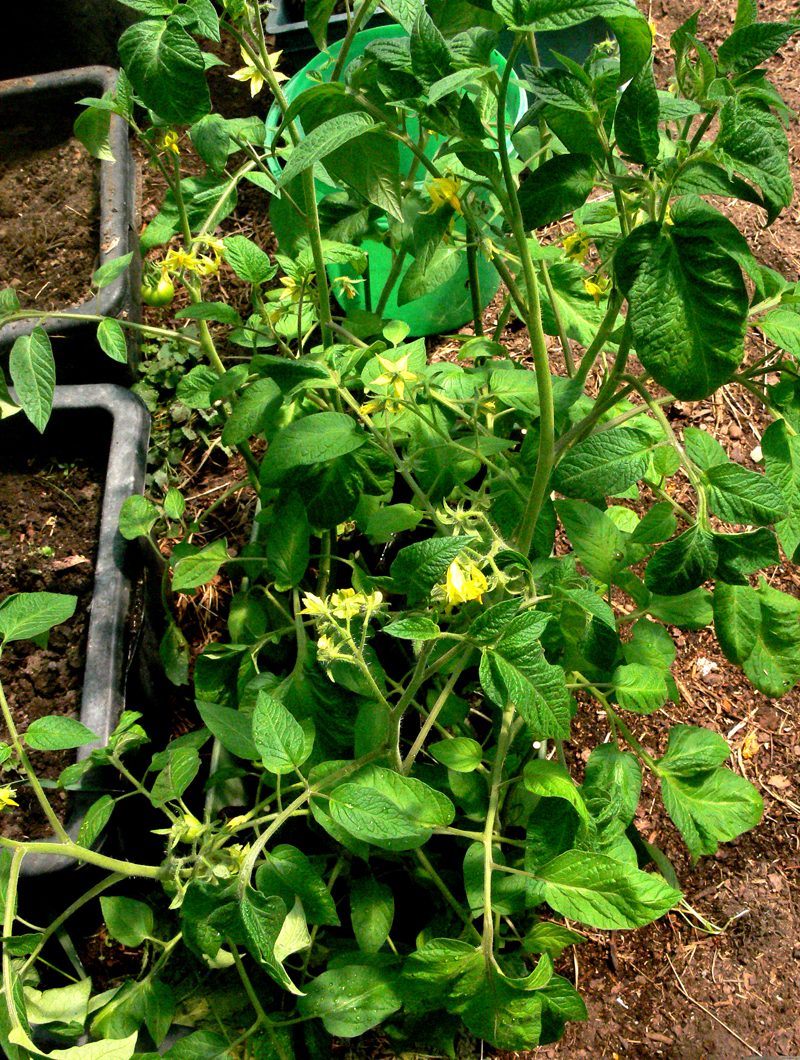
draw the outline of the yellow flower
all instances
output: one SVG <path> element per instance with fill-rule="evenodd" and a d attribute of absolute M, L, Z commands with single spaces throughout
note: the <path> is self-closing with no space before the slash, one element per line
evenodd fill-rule
<path fill-rule="evenodd" d="M 462 183 L 460 179 L 449 173 L 444 178 L 434 178 L 427 187 L 427 191 L 432 201 L 432 206 L 428 212 L 432 213 L 447 203 L 459 214 L 463 216 L 463 209 L 458 196 Z"/>
<path fill-rule="evenodd" d="M 350 588 L 332 594 L 330 600 L 333 616 L 342 620 L 348 620 L 361 613 L 371 613 L 382 605 L 383 596 L 379 591 L 371 594 L 356 593 L 354 589 Z"/>
<path fill-rule="evenodd" d="M 9 807 L 17 807 L 18 803 L 14 798 L 14 791 L 10 786 L 0 787 L 0 810 Z"/>
<path fill-rule="evenodd" d="M 251 97 L 255 96 L 263 88 L 265 81 L 263 74 L 256 66 L 251 64 L 250 56 L 244 48 L 240 48 L 241 55 L 247 65 L 229 76 L 233 79 L 242 82 L 250 82 Z M 269 66 L 273 72 L 276 82 L 288 81 L 287 75 L 278 71 L 276 67 L 282 55 L 282 51 L 268 53 Z"/>
<path fill-rule="evenodd" d="M 304 606 L 300 613 L 303 614 L 314 614 L 327 615 L 327 608 L 325 602 L 319 597 L 308 592 L 303 598 L 302 602 Z"/>
<path fill-rule="evenodd" d="M 418 381 L 418 376 L 407 368 L 410 354 L 406 354 L 396 361 L 377 355 L 377 360 L 385 372 L 373 380 L 373 385 L 391 385 L 395 396 L 398 400 L 403 398 L 406 382 Z"/>
<path fill-rule="evenodd" d="M 348 300 L 353 299 L 357 294 L 355 283 L 364 283 L 363 279 L 354 281 L 350 276 L 342 275 L 334 278 L 333 283 L 334 287 L 338 286 L 345 295 Z"/>
<path fill-rule="evenodd" d="M 173 826 L 174 838 L 175 842 L 191 843 L 199 838 L 205 830 L 206 826 L 191 813 L 186 813 Z"/>
<path fill-rule="evenodd" d="M 450 607 L 473 600 L 482 603 L 482 594 L 488 590 L 488 585 L 485 577 L 475 564 L 470 564 L 469 573 L 465 572 L 456 559 L 448 566 L 445 585 L 445 594 L 448 606 Z"/>
<path fill-rule="evenodd" d="M 317 641 L 317 657 L 322 662 L 329 662 L 339 657 L 339 652 L 336 645 L 332 639 L 325 635 L 320 635 Z"/>
<path fill-rule="evenodd" d="M 601 296 L 609 286 L 609 282 L 607 278 L 599 275 L 593 278 L 583 278 L 583 284 L 584 288 L 594 299 L 596 305 L 599 305 Z"/>
<path fill-rule="evenodd" d="M 190 271 L 196 271 L 197 267 L 197 258 L 192 254 L 188 254 L 181 250 L 170 249 L 167 253 L 162 264 L 162 271 L 176 272 L 182 269 L 187 269 Z"/>
<path fill-rule="evenodd" d="M 587 233 L 580 231 L 576 231 L 567 236 L 563 241 L 562 244 L 569 260 L 577 262 L 581 262 L 585 260 L 588 254 L 589 244 L 589 237 Z"/>
<path fill-rule="evenodd" d="M 235 831 L 240 826 L 247 824 L 250 819 L 250 814 L 245 814 L 230 818 L 225 824 L 225 828 L 230 831 Z"/>
<path fill-rule="evenodd" d="M 178 134 L 173 131 L 167 131 L 164 135 L 159 145 L 159 147 L 163 150 L 179 156 L 178 138 Z"/>

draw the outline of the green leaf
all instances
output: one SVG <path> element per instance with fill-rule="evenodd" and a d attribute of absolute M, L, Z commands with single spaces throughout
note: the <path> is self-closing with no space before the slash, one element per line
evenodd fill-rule
<path fill-rule="evenodd" d="M 800 544 L 800 437 L 794 434 L 790 435 L 784 420 L 776 420 L 767 427 L 762 437 L 761 443 L 764 458 L 766 475 L 779 489 L 787 506 L 788 512 L 786 517 L 777 521 L 775 527 L 782 547 L 787 556 L 793 558 Z"/>
<path fill-rule="evenodd" d="M 168 752 L 168 764 L 156 775 L 151 792 L 151 800 L 155 806 L 162 806 L 168 801 L 180 798 L 197 775 L 200 768 L 200 758 L 196 748 L 188 746 L 178 746 L 171 748 Z"/>
<path fill-rule="evenodd" d="M 253 955 L 273 979 L 291 993 L 302 996 L 302 992 L 294 984 L 275 953 L 276 946 L 286 920 L 286 907 L 282 900 L 274 896 L 265 896 L 248 885 L 240 902 L 241 920 L 247 934 L 248 947 Z"/>
<path fill-rule="evenodd" d="M 341 1037 L 353 1038 L 376 1026 L 402 1006 L 402 999 L 395 987 L 396 974 L 387 968 L 355 964 L 330 969 L 313 979 L 308 985 L 306 995 L 298 1000 L 298 1009 L 304 1018 L 320 1018 L 327 1032 Z"/>
<path fill-rule="evenodd" d="M 457 536 L 444 538 L 429 538 L 401 549 L 391 565 L 390 574 L 397 591 L 407 595 L 410 603 L 420 602 L 426 599 L 434 585 L 443 579 L 449 566 L 474 539 L 470 537 Z"/>
<path fill-rule="evenodd" d="M 524 771 L 524 782 L 526 789 L 534 795 L 543 798 L 556 798 L 566 800 L 574 807 L 582 821 L 582 830 L 584 834 L 589 824 L 589 814 L 583 797 L 567 770 L 557 762 L 535 758 L 526 763 Z"/>
<path fill-rule="evenodd" d="M 191 658 L 191 650 L 186 638 L 176 623 L 170 620 L 159 644 L 158 654 L 168 681 L 177 686 L 189 684 L 189 670 Z"/>
<path fill-rule="evenodd" d="M 384 627 L 384 632 L 401 639 L 418 640 L 422 641 L 434 639 L 440 635 L 441 631 L 438 625 L 429 618 L 421 615 L 408 615 L 392 622 Z"/>
<path fill-rule="evenodd" d="M 708 497 L 709 510 L 726 522 L 760 525 L 769 525 L 788 517 L 788 507 L 780 490 L 767 476 L 753 472 L 737 464 L 729 462 L 711 467 L 704 474 L 709 484 Z"/>
<path fill-rule="evenodd" d="M 567 452 L 556 468 L 553 480 L 553 488 L 571 498 L 602 499 L 607 496 L 620 494 L 646 474 L 652 449 L 652 441 L 644 432 L 628 427 L 617 427 L 593 435 Z"/>
<path fill-rule="evenodd" d="M 119 516 L 119 532 L 126 540 L 133 540 L 142 535 L 147 536 L 160 515 L 154 503 L 147 498 L 139 495 L 134 495 L 124 499 Z"/>
<path fill-rule="evenodd" d="M 389 886 L 370 875 L 362 877 L 354 881 L 350 889 L 350 909 L 353 931 L 360 949 L 365 953 L 370 954 L 378 953 L 390 934 L 394 917 L 395 906 L 393 893 Z"/>
<path fill-rule="evenodd" d="M 126 365 L 128 358 L 127 344 L 124 330 L 117 320 L 107 317 L 101 321 L 97 329 L 97 340 L 102 350 L 113 360 Z"/>
<path fill-rule="evenodd" d="M 92 157 L 113 163 L 115 159 L 110 144 L 110 128 L 112 117 L 111 111 L 102 107 L 88 106 L 77 117 L 73 126 L 74 135 L 81 143 Z"/>
<path fill-rule="evenodd" d="M 640 165 L 652 165 L 657 161 L 659 152 L 659 104 L 651 60 L 643 65 L 622 93 L 615 112 L 614 129 L 620 151 L 629 160 Z"/>
<path fill-rule="evenodd" d="M 676 650 L 673 640 L 669 633 L 663 626 L 653 622 L 645 617 L 634 622 L 631 639 L 623 644 L 623 651 L 626 661 L 667 671 L 675 660 Z"/>
<path fill-rule="evenodd" d="M 339 115 L 324 122 L 306 134 L 302 141 L 294 149 L 276 184 L 276 189 L 282 189 L 292 180 L 339 148 L 376 129 L 374 121 L 369 115 L 359 110 Z"/>
<path fill-rule="evenodd" d="M 299 494 L 295 491 L 279 498 L 273 510 L 271 523 L 264 544 L 264 558 L 270 572 L 275 579 L 277 589 L 282 592 L 297 587 L 304 576 L 309 563 L 311 530 L 305 504 Z"/>
<path fill-rule="evenodd" d="M 670 729 L 667 750 L 660 762 L 673 776 L 691 776 L 697 773 L 712 770 L 724 764 L 731 755 L 731 749 L 722 736 L 709 730 L 695 726 L 677 725 Z"/>
<path fill-rule="evenodd" d="M 637 355 L 656 381 L 682 400 L 703 399 L 728 380 L 743 358 L 743 339 L 747 320 L 748 298 L 741 270 L 736 261 L 713 240 L 673 224 L 663 231 L 651 222 L 635 229 L 619 247 L 615 256 L 618 283 L 628 300 L 630 324 Z"/>
<path fill-rule="evenodd" d="M 647 611 L 655 619 L 666 624 L 688 629 L 700 629 L 709 625 L 713 618 L 711 593 L 704 589 L 699 588 L 688 593 L 671 596 L 653 596 L 647 605 Z"/>
<path fill-rule="evenodd" d="M 115 805 L 113 798 L 109 795 L 103 795 L 92 804 L 81 823 L 76 842 L 80 845 L 88 848 L 92 846 L 109 821 Z"/>
<path fill-rule="evenodd" d="M 296 899 L 300 900 L 308 922 L 312 924 L 339 926 L 339 919 L 334 901 L 324 881 L 305 854 L 294 846 L 282 844 L 264 853 L 264 863 L 259 868 L 257 874 L 258 889 L 265 894 L 276 894 L 284 900 L 287 908 L 291 908 Z"/>
<path fill-rule="evenodd" d="M 596 109 L 591 92 L 583 79 L 578 78 L 564 68 L 559 67 L 525 67 L 527 85 L 536 99 L 560 109 L 582 113 L 591 113 Z M 587 156 L 556 156 L 578 158 Z M 526 121 L 522 118 L 519 128 Z M 539 173 L 543 167 L 539 167 L 535 172 Z"/>
<path fill-rule="evenodd" d="M 238 711 L 222 705 L 197 699 L 196 705 L 203 723 L 227 750 L 238 757 L 248 760 L 256 760 L 261 757 L 253 739 L 253 727 L 251 717 Z"/>
<path fill-rule="evenodd" d="M 172 587 L 174 591 L 183 591 L 195 589 L 209 582 L 229 559 L 226 542 L 223 538 L 199 550 L 187 545 L 187 551 L 173 562 Z"/>
<path fill-rule="evenodd" d="M 595 172 L 591 156 L 584 154 L 567 154 L 554 156 L 535 169 L 520 186 L 518 196 L 523 220 L 526 230 L 537 229 L 558 220 L 583 205 L 593 189 Z"/>
<path fill-rule="evenodd" d="M 532 611 L 527 611 L 510 621 L 494 648 L 483 648 L 479 671 L 481 685 L 491 700 L 503 708 L 512 704 L 538 738 L 568 739 L 571 714 L 571 702 L 562 668 L 548 662 L 540 639 L 549 617 Z"/>
<path fill-rule="evenodd" d="M 477 769 L 481 763 L 483 756 L 483 749 L 477 741 L 466 737 L 455 737 L 451 739 L 436 742 L 428 746 L 427 750 L 434 759 L 450 769 L 460 773 L 470 773 Z"/>
<path fill-rule="evenodd" d="M 776 537 L 770 529 L 762 528 L 755 531 L 738 534 L 714 534 L 714 543 L 718 556 L 716 578 L 726 582 L 742 584 L 746 582 L 749 575 L 766 567 L 780 564 L 780 556 Z"/>
<path fill-rule="evenodd" d="M 567 946 L 581 943 L 587 940 L 585 936 L 563 925 L 552 922 L 543 921 L 534 925 L 523 939 L 523 947 L 526 952 L 541 953 L 549 953 L 553 958 L 558 957 Z"/>
<path fill-rule="evenodd" d="M 463 253 L 459 247 L 452 245 L 436 247 L 430 259 L 420 256 L 416 257 L 403 277 L 397 292 L 397 305 L 402 306 L 416 299 L 421 298 L 436 291 L 457 273 L 463 262 Z"/>
<path fill-rule="evenodd" d="M 296 421 L 281 431 L 271 444 L 261 467 L 261 481 L 264 486 L 276 486 L 294 469 L 332 460 L 358 449 L 366 442 L 367 437 L 352 418 L 344 414 L 335 412 L 320 412 Z"/>
<path fill-rule="evenodd" d="M 49 716 L 35 720 L 31 723 L 24 735 L 25 741 L 32 750 L 60 750 L 97 742 L 97 735 L 77 720 L 59 716 Z"/>
<path fill-rule="evenodd" d="M 104 920 L 110 935 L 125 946 L 136 948 L 142 944 L 147 937 L 152 937 L 154 930 L 154 917 L 152 908 L 143 902 L 130 898 L 129 897 L 100 897 L 100 903 Z"/>
<path fill-rule="evenodd" d="M 675 906 L 682 898 L 681 893 L 668 886 L 660 876 L 651 875 L 601 854 L 571 849 L 538 870 L 533 888 L 536 897 L 547 902 L 555 911 L 572 920 L 597 928 L 611 930 L 640 927 L 653 921 Z"/>
<path fill-rule="evenodd" d="M 718 52 L 718 63 L 721 72 L 744 73 L 755 68 L 768 59 L 796 33 L 800 31 L 800 24 L 791 21 L 787 23 L 764 23 L 758 22 L 748 25 L 735 27 L 733 32 L 720 46 Z"/>
<path fill-rule="evenodd" d="M 119 39 L 118 48 L 124 70 L 136 93 L 146 105 L 168 123 L 178 125 L 193 124 L 212 109 L 205 73 L 205 66 L 199 45 L 186 31 L 178 18 L 172 16 L 164 22 L 148 19 L 131 25 Z"/>
<path fill-rule="evenodd" d="M 51 413 L 55 383 L 55 364 L 49 337 L 42 327 L 36 326 L 31 334 L 18 337 L 13 344 L 9 358 L 9 372 L 16 391 L 17 400 L 34 426 L 43 433 Z"/>
<path fill-rule="evenodd" d="M 446 40 L 434 23 L 426 9 L 422 6 L 412 28 L 410 38 L 410 54 L 412 71 L 414 75 L 424 86 L 429 87 L 452 72 L 453 59 Z"/>
<path fill-rule="evenodd" d="M 746 676 L 765 695 L 777 697 L 787 693 L 800 678 L 800 602 L 794 597 L 773 588 L 761 577 L 757 592 L 761 607 L 761 622 L 755 646 L 743 665 Z"/>
<path fill-rule="evenodd" d="M 0 641 L 4 643 L 12 641 L 34 639 L 73 616 L 77 603 L 77 597 L 67 594 L 43 592 L 35 593 L 18 593 L 7 596 L 0 604 Z"/>
<path fill-rule="evenodd" d="M 280 775 L 292 772 L 304 762 L 311 750 L 304 731 L 300 724 L 279 700 L 266 692 L 259 691 L 252 719 L 253 739 L 265 768 L 270 772 Z"/>
<path fill-rule="evenodd" d="M 662 797 L 668 813 L 681 832 L 694 862 L 701 856 L 715 853 L 719 842 L 729 841 L 758 824 L 763 812 L 763 800 L 750 782 L 725 768 L 717 768 L 688 775 L 676 775 L 670 769 L 665 759 L 659 761 Z"/>
<path fill-rule="evenodd" d="M 240 394 L 239 399 L 225 423 L 222 434 L 222 443 L 227 446 L 235 446 L 244 444 L 253 436 L 261 433 L 272 420 L 282 404 L 283 396 L 277 384 L 271 379 L 258 379 Z"/>
<path fill-rule="evenodd" d="M 330 19 L 336 5 L 336 0 L 305 0 L 304 11 L 305 20 L 308 24 L 308 28 L 318 49 L 324 52 L 327 42 L 327 30 Z"/>
<path fill-rule="evenodd" d="M 213 321 L 235 327 L 242 326 L 242 320 L 234 308 L 226 303 L 216 302 L 203 302 L 187 306 L 174 313 L 175 319 L 185 319 Z"/>
<path fill-rule="evenodd" d="M 650 714 L 662 707 L 667 700 L 669 695 L 664 672 L 651 666 L 635 662 L 617 667 L 612 676 L 612 683 L 619 705 L 624 709 L 643 714 Z"/>
<path fill-rule="evenodd" d="M 94 273 L 92 277 L 92 284 L 99 289 L 108 286 L 126 271 L 132 260 L 133 256 L 133 252 L 114 258 L 98 268 Z"/>
<path fill-rule="evenodd" d="M 223 244 L 223 256 L 239 278 L 247 282 L 255 284 L 263 283 L 273 278 L 277 268 L 271 261 L 268 255 L 250 239 L 239 235 L 225 237 Z"/>
<path fill-rule="evenodd" d="M 650 591 L 663 596 L 678 596 L 691 591 L 713 576 L 717 565 L 717 555 L 713 536 L 698 524 L 659 548 L 652 557 L 645 571 L 645 585 Z"/>
<path fill-rule="evenodd" d="M 334 821 L 358 838 L 377 846 L 392 850 L 406 850 L 422 846 L 430 837 L 434 828 L 450 826 L 455 815 L 455 807 L 446 796 L 418 780 L 398 774 L 392 770 L 375 765 L 366 767 L 348 781 L 332 789 L 327 809 Z"/>
<path fill-rule="evenodd" d="M 616 574 L 625 565 L 627 535 L 616 526 L 608 516 L 587 502 L 580 500 L 558 500 L 556 504 L 556 509 L 572 546 L 581 562 L 590 574 L 605 585 L 610 584 Z"/>
<path fill-rule="evenodd" d="M 726 102 L 720 112 L 720 128 L 716 143 L 717 147 L 723 149 L 733 168 L 744 177 L 760 187 L 767 211 L 767 223 L 771 224 L 782 209 L 790 204 L 793 196 L 793 185 L 789 167 L 787 138 L 780 119 L 766 107 L 754 101 L 744 101 L 734 97 Z"/>

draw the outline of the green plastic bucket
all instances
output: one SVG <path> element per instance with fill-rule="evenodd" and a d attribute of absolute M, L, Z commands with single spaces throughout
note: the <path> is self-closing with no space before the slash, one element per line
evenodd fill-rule
<path fill-rule="evenodd" d="M 402 275 L 396 283 L 383 314 L 385 318 L 402 320 L 408 324 L 412 337 L 454 331 L 472 319 L 472 304 L 468 287 L 468 271 L 465 253 L 458 269 L 453 276 L 436 290 L 401 306 L 397 305 L 396 295 Z M 283 252 L 291 256 L 298 239 L 308 233 L 300 217 L 285 198 L 272 198 L 270 210 L 270 221 L 279 246 Z M 362 245 L 368 256 L 368 278 L 374 307 L 387 279 L 392 263 L 392 251 L 382 243 L 366 240 Z M 320 71 L 327 65 L 330 70 L 328 53 L 320 53 L 283 87 L 288 102 L 319 81 L 310 75 Z M 368 28 L 357 35 L 349 50 L 349 61 L 360 58 L 369 44 L 376 40 L 406 35 L 402 26 Z M 477 264 L 482 307 L 488 306 L 499 286 L 499 278 L 492 264 L 479 255 Z M 509 88 L 507 110 L 510 121 L 515 121 L 525 113 L 527 103 L 524 92 L 512 83 Z M 342 297 L 340 303 L 344 312 L 366 309 L 364 283 L 358 283 L 353 298 Z M 282 123 L 278 106 L 273 104 L 266 121 L 268 142 Z M 330 280 L 345 276 L 364 280 L 346 266 L 332 265 L 327 270 Z M 315 185 L 317 202 L 337 189 L 316 178 Z M 410 168 L 413 156 L 410 151 L 400 144 L 401 170 Z M 433 158 L 443 139 L 431 137 L 426 147 L 426 155 Z M 493 52 L 493 61 L 500 72 L 504 71 L 506 59 L 498 52 Z M 280 163 L 274 158 L 268 161 L 274 176 L 280 175 Z M 407 127 L 412 138 L 418 134 L 417 122 L 409 120 Z M 329 47 L 329 54 L 336 57 L 341 47 L 341 41 Z M 463 219 L 456 217 L 456 225 L 463 234 Z M 410 266 L 414 259 L 410 257 L 406 260 Z"/>

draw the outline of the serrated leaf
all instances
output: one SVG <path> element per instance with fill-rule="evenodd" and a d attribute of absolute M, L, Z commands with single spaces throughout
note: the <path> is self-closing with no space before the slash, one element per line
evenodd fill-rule
<path fill-rule="evenodd" d="M 81 823 L 76 842 L 79 846 L 91 847 L 110 820 L 115 805 L 113 798 L 109 795 L 103 795 L 92 804 Z"/>
<path fill-rule="evenodd" d="M 0 604 L 0 641 L 6 642 L 36 638 L 55 626 L 66 621 L 73 616 L 77 603 L 77 597 L 72 595 L 46 592 L 9 594 Z"/>
<path fill-rule="evenodd" d="M 223 242 L 223 256 L 239 278 L 254 284 L 259 284 L 270 280 L 275 274 L 277 266 L 272 263 L 268 255 L 251 240 L 243 236 L 232 235 L 225 238 Z"/>
<path fill-rule="evenodd" d="M 713 536 L 698 524 L 660 547 L 652 557 L 645 571 L 645 585 L 652 592 L 664 596 L 682 595 L 697 588 L 714 575 L 717 564 L 717 554 Z"/>
<path fill-rule="evenodd" d="M 527 230 L 537 229 L 558 220 L 583 205 L 594 187 L 595 168 L 589 154 L 565 154 L 549 159 L 532 172 L 520 186 L 518 196 L 524 224 Z"/>
<path fill-rule="evenodd" d="M 126 946 L 135 948 L 141 945 L 145 938 L 153 935 L 154 927 L 154 916 L 152 908 L 142 901 L 122 896 L 100 897 L 100 903 L 105 923 L 111 937 Z"/>
<path fill-rule="evenodd" d="M 726 522 L 759 525 L 769 525 L 788 517 L 788 507 L 780 490 L 767 476 L 759 474 L 732 462 L 711 467 L 704 475 L 710 486 L 708 493 L 708 509 Z"/>
<path fill-rule="evenodd" d="M 643 714 L 650 714 L 662 707 L 669 697 L 664 671 L 639 663 L 631 663 L 617 667 L 612 676 L 612 683 L 619 705 L 624 709 Z"/>
<path fill-rule="evenodd" d="M 640 927 L 653 921 L 675 906 L 682 898 L 681 893 L 668 886 L 660 876 L 647 874 L 636 868 L 616 861 L 605 855 L 586 851 L 570 850 L 538 869 L 533 889 L 537 897 L 545 901 L 557 912 L 570 919 L 596 928 L 612 930 Z"/>
<path fill-rule="evenodd" d="M 483 756 L 482 746 L 475 740 L 465 737 L 453 737 L 452 739 L 439 741 L 430 745 L 427 750 L 434 759 L 450 769 L 460 773 L 469 773 L 474 771 L 481 763 Z"/>
<path fill-rule="evenodd" d="M 638 357 L 656 381 L 682 400 L 703 399 L 725 382 L 743 359 L 743 339 L 747 320 L 748 296 L 739 264 L 713 240 L 676 225 L 661 230 L 652 222 L 636 228 L 618 248 L 615 259 L 618 282 L 629 303 L 628 317 Z"/>
<path fill-rule="evenodd" d="M 98 343 L 107 356 L 118 363 L 127 363 L 128 357 L 127 343 L 124 330 L 117 320 L 107 317 L 99 324 L 96 332 Z"/>
<path fill-rule="evenodd" d="M 261 481 L 264 486 L 278 485 L 288 473 L 295 469 L 332 460 L 356 450 L 366 442 L 367 436 L 351 417 L 338 412 L 320 412 L 294 422 L 280 432 L 271 444 L 261 467 Z"/>
<path fill-rule="evenodd" d="M 604 584 L 609 584 L 626 562 L 627 535 L 617 527 L 607 515 L 584 500 L 558 500 L 556 504 L 556 510 L 576 554 L 589 573 Z"/>
<path fill-rule="evenodd" d="M 787 556 L 794 557 L 800 543 L 800 437 L 794 434 L 790 434 L 783 420 L 776 420 L 768 426 L 762 437 L 761 442 L 767 476 L 779 489 L 787 506 L 787 517 L 776 522 L 775 527 L 782 547 Z"/>
<path fill-rule="evenodd" d="M 147 536 L 160 515 L 154 503 L 147 498 L 139 495 L 134 495 L 124 499 L 119 516 L 119 532 L 126 540 L 133 540 L 142 535 Z"/>
<path fill-rule="evenodd" d="M 305 761 L 311 749 L 302 726 L 278 699 L 266 692 L 259 691 L 252 719 L 253 739 L 264 766 L 268 771 L 280 775 L 293 772 Z"/>
<path fill-rule="evenodd" d="M 379 951 L 388 937 L 392 927 L 395 906 L 393 893 L 389 886 L 370 875 L 355 880 L 350 890 L 350 909 L 353 931 L 360 948 L 364 953 L 372 954 Z"/>
<path fill-rule="evenodd" d="M 135 91 L 146 105 L 168 123 L 177 125 L 192 124 L 212 109 L 202 53 L 198 44 L 186 31 L 178 18 L 173 16 L 164 21 L 149 19 L 136 23 L 124 31 L 118 43 L 118 49 L 125 72 Z"/>
<path fill-rule="evenodd" d="M 55 383 L 55 364 L 49 337 L 42 327 L 36 326 L 31 334 L 18 337 L 13 344 L 9 358 L 9 371 L 19 403 L 34 426 L 43 433 L 51 414 Z"/>
<path fill-rule="evenodd" d="M 755 22 L 749 25 L 735 27 L 733 32 L 720 46 L 718 52 L 718 63 L 721 71 L 740 74 L 753 69 L 769 58 L 795 34 L 800 31 L 800 25 L 796 22 L 779 23 Z"/>
<path fill-rule="evenodd" d="M 622 93 L 615 112 L 614 128 L 620 152 L 633 162 L 640 165 L 652 165 L 657 161 L 659 152 L 659 104 L 651 60 L 643 65 Z"/>
<path fill-rule="evenodd" d="M 195 589 L 209 582 L 229 559 L 225 539 L 213 543 L 201 549 L 193 549 L 185 553 L 174 561 L 172 577 L 172 587 L 174 591 L 183 591 Z"/>
<path fill-rule="evenodd" d="M 330 969 L 313 979 L 308 985 L 306 995 L 297 1002 L 300 1013 L 307 1018 L 319 1017 L 328 1033 L 352 1039 L 375 1026 L 402 1007 L 402 999 L 395 987 L 396 974 L 391 969 L 354 964 Z"/>
<path fill-rule="evenodd" d="M 334 901 L 324 881 L 306 855 L 294 846 L 282 844 L 264 853 L 264 863 L 257 872 L 257 888 L 265 894 L 279 894 L 289 908 L 297 898 L 301 901 L 307 921 L 312 924 L 338 926 L 340 922 Z"/>
<path fill-rule="evenodd" d="M 257 760 L 260 756 L 253 738 L 251 716 L 220 704 L 197 699 L 196 705 L 203 723 L 227 750 L 238 757 L 249 760 Z"/>
<path fill-rule="evenodd" d="M 113 259 L 98 268 L 94 273 L 92 277 L 92 283 L 99 289 L 107 286 L 110 284 L 126 271 L 132 260 L 133 256 L 133 252 L 127 254 Z"/>
<path fill-rule="evenodd" d="M 411 604 L 426 599 L 434 584 L 443 579 L 449 566 L 474 539 L 470 537 L 431 538 L 410 545 L 400 550 L 390 569 L 390 575 L 399 592 L 406 593 Z"/>
<path fill-rule="evenodd" d="M 333 820 L 353 835 L 371 844 L 391 850 L 406 850 L 422 846 L 430 837 L 434 828 L 449 826 L 455 815 L 455 807 L 446 796 L 418 780 L 379 766 L 370 766 L 362 770 L 352 778 L 331 791 L 327 809 Z"/>
<path fill-rule="evenodd" d="M 428 640 L 438 637 L 441 631 L 438 625 L 429 618 L 422 616 L 409 615 L 398 619 L 384 627 L 384 632 L 401 639 L 418 640 Z"/>
<path fill-rule="evenodd" d="M 37 719 L 31 723 L 24 735 L 25 741 L 31 749 L 45 751 L 73 748 L 96 742 L 98 738 L 96 734 L 75 719 L 59 716 L 50 716 Z"/>
<path fill-rule="evenodd" d="M 653 442 L 644 432 L 628 427 L 617 427 L 595 434 L 570 450 L 558 464 L 553 479 L 554 488 L 569 497 L 591 499 L 620 494 L 646 474 Z"/>

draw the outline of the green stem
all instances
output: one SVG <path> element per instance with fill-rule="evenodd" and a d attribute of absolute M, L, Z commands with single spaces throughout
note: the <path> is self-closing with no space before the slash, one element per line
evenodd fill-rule
<path fill-rule="evenodd" d="M 608 337 L 613 330 L 623 302 L 623 298 L 620 292 L 614 289 L 610 295 L 607 310 L 603 320 L 591 344 L 588 348 L 582 359 L 576 375 L 581 384 L 585 384 L 588 374 Z"/>
<path fill-rule="evenodd" d="M 464 668 L 471 649 L 467 649 L 462 659 L 458 661 L 436 701 L 402 764 L 401 773 L 408 775 L 418 754 L 444 706 Z"/>
<path fill-rule="evenodd" d="M 467 263 L 474 329 L 476 337 L 482 337 L 484 333 L 482 314 L 482 304 L 477 256 L 477 231 L 471 224 L 467 223 L 466 235 L 467 233 L 466 251 Z"/>
<path fill-rule="evenodd" d="M 43 841 L 20 842 L 0 836 L 0 845 L 16 851 L 20 850 L 26 852 L 69 857 L 127 877 L 140 877 L 157 880 L 166 878 L 169 874 L 169 868 L 128 862 L 109 857 L 69 841 L 65 843 L 54 843 Z"/>
<path fill-rule="evenodd" d="M 420 849 L 415 849 L 413 853 L 446 902 L 477 940 L 481 942 L 481 936 L 471 919 L 452 894 L 447 886 L 433 867 L 430 861 Z"/>
<path fill-rule="evenodd" d="M 483 835 L 484 879 L 482 948 L 487 971 L 493 958 L 494 944 L 494 920 L 492 906 L 493 837 L 499 808 L 504 764 L 512 738 L 512 726 L 515 708 L 510 704 L 503 711 L 501 726 L 492 769 L 489 803 Z"/>
<path fill-rule="evenodd" d="M 112 873 L 90 890 L 83 894 L 52 922 L 47 927 L 43 932 L 42 937 L 26 960 L 19 973 L 23 976 L 36 959 L 47 942 L 70 917 L 87 903 L 97 897 L 110 887 L 126 878 L 119 873 Z"/>
<path fill-rule="evenodd" d="M 543 259 L 539 265 L 543 283 L 551 306 L 558 335 L 561 344 L 568 376 L 572 379 L 576 374 L 576 369 L 570 341 L 567 335 L 556 296 L 546 263 Z"/>
<path fill-rule="evenodd" d="M 515 547 L 525 556 L 529 553 L 537 520 L 545 499 L 554 459 L 555 423 L 552 384 L 545 336 L 543 331 L 536 273 L 528 244 L 514 178 L 510 163 L 505 126 L 505 111 L 509 82 L 515 59 L 525 39 L 524 33 L 517 33 L 502 78 L 498 95 L 498 146 L 506 193 L 511 207 L 510 223 L 522 264 L 526 287 L 528 310 L 524 318 L 527 324 L 536 376 L 539 401 L 539 445 L 537 465 L 526 509 L 514 535 Z"/>
<path fill-rule="evenodd" d="M 12 745 L 26 774 L 35 796 L 56 836 L 64 843 L 71 843 L 71 839 L 56 815 L 45 794 L 32 767 L 19 737 L 2 685 L 0 683 L 0 707 Z"/>
<path fill-rule="evenodd" d="M 381 317 L 384 311 L 389 298 L 396 282 L 402 270 L 407 254 L 406 249 L 401 249 L 395 256 L 389 273 L 380 294 L 379 299 L 374 311 L 376 316 Z"/>
<path fill-rule="evenodd" d="M 10 938 L 13 930 L 16 909 L 19 874 L 22 860 L 26 852 L 25 849 L 17 849 L 13 855 L 5 889 L 5 902 L 3 924 L 3 939 Z M 26 1044 L 30 1044 L 19 1017 L 15 997 L 13 972 L 9 948 L 3 945 L 2 952 L 2 977 L 5 1008 L 12 1027 L 25 1038 Z"/>
<path fill-rule="evenodd" d="M 353 41 L 372 6 L 369 2 L 364 2 L 350 21 L 347 32 L 344 38 L 330 78 L 331 82 L 339 81 L 346 59 Z"/>
<path fill-rule="evenodd" d="M 58 319 L 102 322 L 107 318 L 97 314 L 72 313 L 57 311 L 51 312 L 21 310 L 3 317 L 4 324 L 19 320 L 37 320 Z M 115 318 L 121 326 L 143 333 L 148 336 L 167 339 L 185 343 L 192 346 L 200 346 L 199 341 L 174 330 L 154 327 L 150 325 L 140 324 L 121 318 Z"/>

